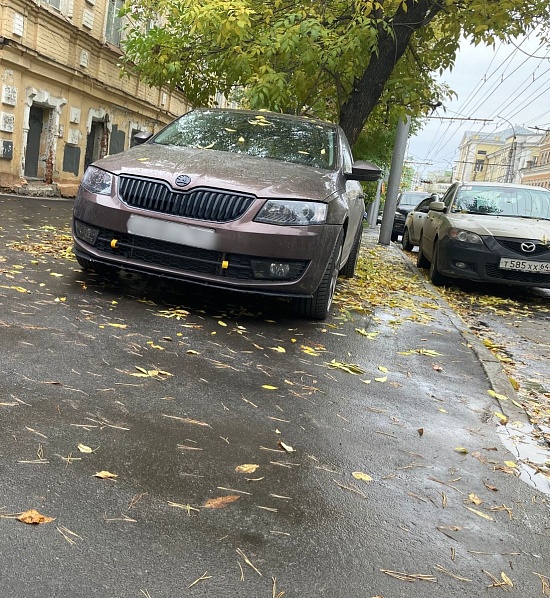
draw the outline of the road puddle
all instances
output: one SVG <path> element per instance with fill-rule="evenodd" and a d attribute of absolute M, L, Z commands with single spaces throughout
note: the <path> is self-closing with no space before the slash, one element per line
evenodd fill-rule
<path fill-rule="evenodd" d="M 516 458 L 520 479 L 545 494 L 550 495 L 550 449 L 536 439 L 537 430 L 530 424 L 517 422 L 506 426 L 499 426 L 497 432 L 503 444 Z"/>

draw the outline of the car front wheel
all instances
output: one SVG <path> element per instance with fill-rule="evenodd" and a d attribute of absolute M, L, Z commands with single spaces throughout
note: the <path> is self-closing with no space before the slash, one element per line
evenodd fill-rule
<path fill-rule="evenodd" d="M 330 309 L 334 295 L 339 271 L 339 265 L 342 253 L 343 239 L 343 230 L 339 235 L 333 251 L 326 268 L 323 277 L 319 286 L 311 298 L 298 298 L 294 300 L 293 306 L 295 314 L 302 317 L 322 320 L 326 318 Z"/>
<path fill-rule="evenodd" d="M 418 268 L 425 269 L 429 267 L 430 263 L 428 259 L 424 256 L 422 249 L 422 237 L 419 242 L 419 248 L 417 256 L 417 260 L 416 264 Z"/>
<path fill-rule="evenodd" d="M 431 282 L 436 286 L 441 286 L 445 285 L 448 281 L 447 277 L 446 277 L 440 273 L 437 267 L 438 261 L 439 245 L 436 241 L 433 252 L 432 260 L 430 264 L 429 275 Z"/>
<path fill-rule="evenodd" d="M 412 251 L 412 250 L 414 246 L 410 241 L 409 232 L 407 228 L 405 228 L 402 237 L 402 246 L 403 250 L 408 251 Z"/>
<path fill-rule="evenodd" d="M 363 231 L 361 225 L 356 234 L 356 236 L 347 261 L 339 273 L 346 278 L 353 278 L 355 274 L 357 264 L 361 246 L 362 236 Z"/>

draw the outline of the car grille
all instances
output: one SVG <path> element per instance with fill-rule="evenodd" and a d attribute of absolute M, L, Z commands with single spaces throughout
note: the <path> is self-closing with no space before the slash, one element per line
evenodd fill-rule
<path fill-rule="evenodd" d="M 146 210 L 193 219 L 216 222 L 225 222 L 237 219 L 242 216 L 256 199 L 252 196 L 230 193 L 223 191 L 205 188 L 199 188 L 188 191 L 173 191 L 167 183 L 155 180 L 125 176 L 120 176 L 118 192 L 121 200 L 129 206 Z"/>
<path fill-rule="evenodd" d="M 515 281 L 519 282 L 546 285 L 550 283 L 550 275 L 542 273 L 528 272 L 508 270 L 504 270 L 493 264 L 486 264 L 485 267 L 486 275 L 491 278 L 502 280 Z"/>
<path fill-rule="evenodd" d="M 115 257 L 125 257 L 148 265 L 173 269 L 186 273 L 192 273 L 219 276 L 225 278 L 244 280 L 257 280 L 252 270 L 252 261 L 266 261 L 266 258 L 237 254 L 230 254 L 173 243 L 130 234 L 121 233 L 101 228 L 94 247 L 105 254 L 109 254 Z M 306 269 L 309 262 L 305 260 L 284 260 L 291 264 L 290 275 L 283 280 L 287 282 L 300 278 Z M 117 241 L 116 248 L 111 247 L 111 242 L 115 237 Z M 222 262 L 227 262 L 228 268 L 222 268 Z"/>
<path fill-rule="evenodd" d="M 521 240 L 502 238 L 495 238 L 496 241 L 503 247 L 509 250 L 522 256 L 527 259 L 531 256 L 538 256 L 546 254 L 550 257 L 550 245 L 538 242 L 535 242 L 535 250 L 532 252 L 526 252 L 521 249 L 521 244 L 526 240 Z"/>

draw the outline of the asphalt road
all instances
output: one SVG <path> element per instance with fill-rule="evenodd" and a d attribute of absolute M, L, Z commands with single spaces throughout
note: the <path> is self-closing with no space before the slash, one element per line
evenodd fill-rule
<path fill-rule="evenodd" d="M 118 275 L 107 280 L 81 272 L 75 261 L 42 252 L 47 234 L 55 236 L 69 226 L 71 202 L 0 197 L 0 411 L 2 419 L 0 495 L 1 560 L 0 595 L 12 598 L 95 597 L 107 598 L 200 596 L 263 597 L 480 597 L 504 591 L 520 597 L 542 596 L 550 571 L 547 496 L 518 478 L 513 455 L 502 445 L 494 412 L 507 409 L 487 393 L 492 383 L 457 316 L 442 303 L 424 301 L 424 325 L 396 306 L 366 315 L 335 314 L 324 323 L 294 319 L 286 302 L 241 296 L 135 276 Z M 31 508 L 55 521 L 27 526 L 15 518 Z M 402 260 L 394 246 L 386 249 L 387 260 Z M 248 474 L 235 470 L 241 465 L 257 465 Z M 36 254 L 17 248 L 35 243 Z M 117 477 L 99 478 L 100 471 Z"/>

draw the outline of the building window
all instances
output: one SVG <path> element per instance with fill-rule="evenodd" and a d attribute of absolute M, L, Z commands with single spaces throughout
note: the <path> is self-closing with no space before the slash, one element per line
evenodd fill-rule
<path fill-rule="evenodd" d="M 475 166 L 474 170 L 476 171 L 474 172 L 482 172 L 483 170 L 484 164 L 484 160 L 476 160 Z"/>
<path fill-rule="evenodd" d="M 46 0 L 49 5 L 58 10 L 62 9 L 61 8 L 61 0 Z"/>
<path fill-rule="evenodd" d="M 120 46 L 122 27 L 122 19 L 118 16 L 120 11 L 122 8 L 124 0 L 109 0 L 108 2 L 107 21 L 105 35 L 108 42 L 114 45 Z"/>

